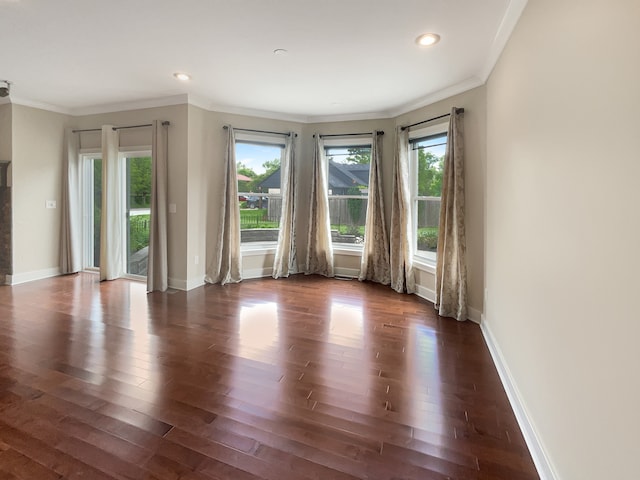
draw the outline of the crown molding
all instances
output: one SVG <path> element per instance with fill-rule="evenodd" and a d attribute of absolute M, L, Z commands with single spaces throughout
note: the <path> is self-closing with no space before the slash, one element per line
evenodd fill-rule
<path fill-rule="evenodd" d="M 12 95 L 9 101 L 9 97 L 7 97 L 4 103 L 11 103 L 17 105 L 29 107 L 67 115 L 71 115 L 70 110 L 66 108 L 41 102 L 35 101 L 29 99 L 18 97 Z"/>
<path fill-rule="evenodd" d="M 221 105 L 210 103 L 206 109 L 213 112 L 224 113 L 249 116 L 268 119 L 286 121 L 300 123 L 309 123 L 309 117 L 304 115 L 300 115 L 278 112 L 231 106 L 227 105 Z"/>
<path fill-rule="evenodd" d="M 382 112 L 373 112 L 349 114 L 333 115 L 325 115 L 309 116 L 307 123 L 330 123 L 350 121 L 376 120 L 385 119 L 390 119 L 393 115 L 387 111 Z"/>
<path fill-rule="evenodd" d="M 508 5 L 499 27 L 494 38 L 487 58 L 483 68 L 480 73 L 480 77 L 483 83 L 487 81 L 502 53 L 526 5 L 528 0 L 511 0 Z"/>
<path fill-rule="evenodd" d="M 207 99 L 203 97 L 197 96 L 192 94 L 188 94 L 188 99 L 187 103 L 192 106 L 194 106 L 202 109 L 208 111 L 210 110 L 210 106 L 211 102 Z"/>
<path fill-rule="evenodd" d="M 389 112 L 389 116 L 394 118 L 404 114 L 435 103 L 483 85 L 485 82 L 480 78 L 475 76 L 456 84 L 445 88 L 414 101 L 405 104 Z"/>
<path fill-rule="evenodd" d="M 75 108 L 70 110 L 70 114 L 74 116 L 81 116 L 126 111 L 161 107 L 179 105 L 188 103 L 188 97 L 187 93 L 159 98 L 149 99 L 126 102 L 107 104 L 85 107 Z"/>

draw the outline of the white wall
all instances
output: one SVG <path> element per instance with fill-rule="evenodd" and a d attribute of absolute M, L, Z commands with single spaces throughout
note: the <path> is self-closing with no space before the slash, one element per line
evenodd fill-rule
<path fill-rule="evenodd" d="M 640 122 L 640 3 L 636 0 L 596 1 L 572 0 L 530 0 L 487 85 L 487 161 L 486 282 L 488 293 L 485 328 L 496 346 L 558 479 L 638 479 L 640 373 L 640 324 L 637 304 L 640 224 Z"/>
<path fill-rule="evenodd" d="M 55 275 L 59 272 L 60 205 L 64 128 L 69 120 L 68 116 L 43 110 L 12 104 L 13 153 L 12 158 L 13 226 L 13 274 L 10 281 L 14 283 Z M 55 201 L 57 208 L 45 208 L 47 199 Z"/>
<path fill-rule="evenodd" d="M 208 112 L 195 106 L 188 105 L 188 141 L 187 202 L 188 207 L 187 226 L 187 282 L 186 289 L 190 289 L 204 284 L 206 261 L 206 217 L 209 206 L 207 202 L 207 177 L 208 165 L 212 148 L 211 139 L 213 133 L 208 125 Z"/>

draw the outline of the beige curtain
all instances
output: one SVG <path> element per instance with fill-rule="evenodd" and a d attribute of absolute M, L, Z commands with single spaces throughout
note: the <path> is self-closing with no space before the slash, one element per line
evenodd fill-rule
<path fill-rule="evenodd" d="M 147 279 L 147 291 L 166 291 L 168 287 L 167 234 L 168 180 L 168 126 L 161 121 L 153 120 L 152 125 L 152 172 L 149 249 Z"/>
<path fill-rule="evenodd" d="M 111 280 L 123 276 L 123 220 L 122 216 L 124 195 L 122 188 L 123 165 L 119 157 L 119 132 L 114 130 L 112 125 L 102 126 L 102 210 L 100 240 L 100 280 Z"/>
<path fill-rule="evenodd" d="M 330 277 L 334 277 L 333 251 L 331 237 L 328 197 L 328 167 L 322 138 L 316 133 L 313 157 L 309 225 L 308 234 L 308 246 L 305 270 L 305 274 L 318 274 Z"/>
<path fill-rule="evenodd" d="M 381 161 L 380 157 L 381 147 L 381 135 L 374 131 L 372 141 L 369 180 L 369 190 L 367 206 L 365 229 L 365 235 L 359 280 L 369 280 L 388 285 L 390 281 L 389 239 L 385 222 L 381 174 Z"/>
<path fill-rule="evenodd" d="M 241 281 L 240 222 L 237 181 L 235 146 L 235 134 L 232 126 L 225 127 L 227 132 L 225 157 L 222 175 L 223 179 L 223 186 L 221 192 L 219 215 L 219 229 L 216 250 L 206 275 L 205 280 L 210 283 L 219 283 L 223 285 L 229 283 L 236 283 Z"/>
<path fill-rule="evenodd" d="M 398 128 L 396 137 L 397 141 L 394 163 L 394 169 L 390 239 L 391 287 L 398 292 L 415 293 L 415 280 L 413 268 L 413 218 L 412 214 L 409 173 L 409 148 L 408 129 L 403 130 Z"/>
<path fill-rule="evenodd" d="M 295 156 L 294 151 L 295 133 L 291 132 L 285 139 L 285 144 L 284 153 L 281 164 L 281 184 L 282 206 L 277 247 L 276 248 L 272 278 L 288 277 L 290 274 L 294 274 L 298 272 L 296 253 L 295 207 Z"/>
<path fill-rule="evenodd" d="M 68 128 L 65 132 L 65 149 L 63 159 L 63 169 L 61 207 L 60 272 L 66 274 L 78 272 L 83 268 L 82 261 L 82 222 L 81 173 L 81 166 L 79 154 L 79 135 Z"/>
<path fill-rule="evenodd" d="M 458 113 L 457 109 L 453 107 L 449 127 L 443 174 L 436 271 L 436 305 L 439 315 L 463 320 L 467 320 L 467 281 L 466 258 L 465 223 L 464 155 L 463 148 L 463 112 Z"/>

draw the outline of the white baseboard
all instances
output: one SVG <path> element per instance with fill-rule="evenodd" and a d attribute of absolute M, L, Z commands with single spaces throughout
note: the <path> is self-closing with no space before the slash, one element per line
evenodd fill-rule
<path fill-rule="evenodd" d="M 357 279 L 358 278 L 360 273 L 360 269 L 346 268 L 345 268 L 338 267 L 334 268 L 334 275 L 340 277 L 353 278 Z"/>
<path fill-rule="evenodd" d="M 478 324 L 481 324 L 483 315 L 481 311 L 475 308 L 468 306 L 467 307 L 467 318 L 471 321 Z"/>
<path fill-rule="evenodd" d="M 168 280 L 168 286 L 173 289 L 186 291 L 187 290 L 188 290 L 187 286 L 187 281 L 183 279 L 178 279 L 169 277 Z"/>
<path fill-rule="evenodd" d="M 247 269 L 243 269 L 242 274 L 242 279 L 254 279 L 258 278 L 271 277 L 273 272 L 273 267 L 265 267 L 267 268 Z"/>
<path fill-rule="evenodd" d="M 204 277 L 197 276 L 199 277 L 194 277 L 187 280 L 182 279 L 170 278 L 168 280 L 168 287 L 177 290 L 188 291 L 201 286 L 205 284 Z"/>
<path fill-rule="evenodd" d="M 547 455 L 534 425 L 531 420 L 522 397 L 512 376 L 499 346 L 496 342 L 489 326 L 482 315 L 482 321 L 480 327 L 498 373 L 526 442 L 541 480 L 555 480 L 559 479 Z"/>
<path fill-rule="evenodd" d="M 37 280 L 49 278 L 61 275 L 60 268 L 55 266 L 54 268 L 50 268 L 41 270 L 22 273 L 10 275 L 6 275 L 5 283 L 8 285 L 15 285 Z"/>
<path fill-rule="evenodd" d="M 203 274 L 202 276 L 194 277 L 187 280 L 186 285 L 186 290 L 188 291 L 199 287 L 205 285 L 204 276 Z"/>
<path fill-rule="evenodd" d="M 435 303 L 435 291 L 421 285 L 416 285 L 416 295 L 430 302 Z M 478 310 L 472 307 L 467 306 L 467 319 L 475 323 L 480 324 L 481 322 L 482 313 Z"/>
<path fill-rule="evenodd" d="M 421 285 L 416 285 L 416 294 L 420 297 L 433 303 L 435 303 L 435 291 Z"/>

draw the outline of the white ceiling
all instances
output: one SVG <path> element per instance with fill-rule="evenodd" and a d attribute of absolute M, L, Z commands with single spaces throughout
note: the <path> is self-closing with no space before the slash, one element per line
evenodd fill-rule
<path fill-rule="evenodd" d="M 527 0 L 102 0 L 0 0 L 0 79 L 12 80 L 11 101 L 77 115 L 188 101 L 208 109 L 310 121 L 330 119 L 390 117 L 484 83 Z M 414 42 L 417 35 L 432 31 L 442 36 L 440 43 L 430 48 L 418 48 Z M 189 72 L 194 79 L 182 84 L 171 75 L 177 71 Z M 285 56 L 273 55 L 274 49 L 287 49 Z"/>

